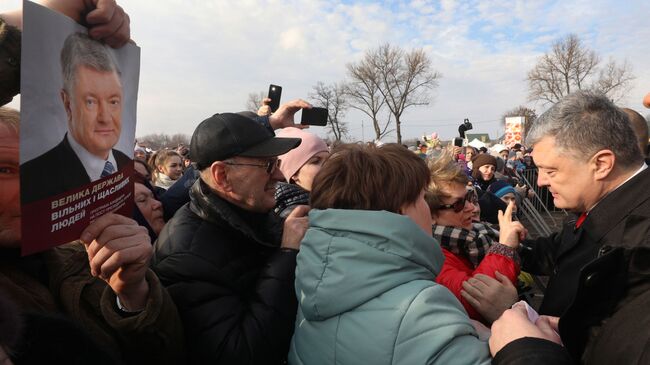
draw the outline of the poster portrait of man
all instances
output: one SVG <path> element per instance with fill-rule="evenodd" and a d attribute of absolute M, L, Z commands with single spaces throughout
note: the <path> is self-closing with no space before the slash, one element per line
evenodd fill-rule
<path fill-rule="evenodd" d="M 22 180 L 21 189 L 26 203 L 62 193 L 71 189 L 97 180 L 114 173 L 120 168 L 131 162 L 130 157 L 114 148 L 118 141 L 121 133 L 122 103 L 123 99 L 121 73 L 108 47 L 90 38 L 86 33 L 74 32 L 66 38 L 61 53 L 61 64 L 63 83 L 60 93 L 62 104 L 67 116 L 67 132 L 61 142 L 45 153 L 21 165 L 21 171 L 27 178 Z M 57 175 L 64 177 L 59 179 L 51 179 Z M 43 181 L 49 181 L 44 186 Z"/>
<path fill-rule="evenodd" d="M 20 174 L 23 246 L 23 253 L 36 251 L 47 247 L 35 247 L 42 241 L 59 244 L 77 239 L 82 229 L 95 219 L 109 211 L 130 215 L 133 204 L 133 187 L 130 177 L 133 171 L 132 148 L 135 137 L 135 126 L 140 57 L 140 49 L 132 43 L 115 50 L 90 37 L 87 30 L 70 19 L 31 2 L 26 2 L 23 11 L 23 24 L 21 78 Z"/>

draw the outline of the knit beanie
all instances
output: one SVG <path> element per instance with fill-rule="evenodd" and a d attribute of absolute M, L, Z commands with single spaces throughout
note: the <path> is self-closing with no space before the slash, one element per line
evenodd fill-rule
<path fill-rule="evenodd" d="M 500 198 L 509 193 L 511 193 L 515 194 L 515 191 L 513 187 L 505 181 L 499 180 L 498 180 L 488 186 L 488 191 Z"/>
<path fill-rule="evenodd" d="M 294 127 L 285 128 L 276 133 L 276 136 L 287 138 L 301 138 L 302 141 L 299 146 L 278 157 L 281 162 L 279 168 L 283 174 L 287 182 L 290 182 L 291 177 L 296 174 L 307 161 L 316 154 L 323 151 L 328 152 L 328 147 L 322 139 L 313 134 Z"/>
<path fill-rule="evenodd" d="M 495 157 L 491 155 L 487 154 L 478 154 L 472 161 L 473 166 L 472 164 L 473 175 L 477 175 L 480 167 L 484 165 L 493 165 L 496 169 L 497 163 L 497 161 Z"/>
<path fill-rule="evenodd" d="M 486 165 L 494 165 L 495 170 L 497 166 L 497 159 L 493 156 L 486 153 L 482 153 L 477 155 L 472 160 L 472 177 L 476 180 L 484 180 L 481 176 L 481 172 L 479 171 L 479 167 Z"/>

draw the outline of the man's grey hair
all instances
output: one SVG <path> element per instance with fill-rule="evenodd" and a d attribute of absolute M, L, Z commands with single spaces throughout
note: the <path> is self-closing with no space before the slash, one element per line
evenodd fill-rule
<path fill-rule="evenodd" d="M 79 66 L 85 66 L 101 72 L 115 72 L 119 77 L 121 74 L 113 55 L 106 45 L 90 38 L 87 34 L 78 32 L 70 35 L 65 40 L 61 53 L 61 61 L 63 84 L 64 90 L 69 94 L 71 93 L 75 82 L 76 71 Z"/>
<path fill-rule="evenodd" d="M 19 133 L 20 118 L 20 114 L 17 110 L 4 106 L 0 108 L 0 126 L 5 126 L 11 131 L 17 134 Z"/>
<path fill-rule="evenodd" d="M 638 146 L 637 139 L 626 114 L 604 95 L 592 92 L 581 91 L 569 95 L 557 103 L 535 120 L 527 133 L 526 140 L 527 145 L 531 146 L 538 142 L 545 137 L 552 137 L 557 148 L 561 151 L 569 154 L 578 160 L 586 161 L 599 151 L 605 149 L 611 150 L 616 158 L 616 164 L 624 168 L 638 166 L 643 158 Z"/>

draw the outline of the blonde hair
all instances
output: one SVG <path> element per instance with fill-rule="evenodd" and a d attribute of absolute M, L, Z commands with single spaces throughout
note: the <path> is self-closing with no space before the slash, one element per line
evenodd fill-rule
<path fill-rule="evenodd" d="M 158 175 L 160 172 L 158 168 L 165 165 L 168 159 L 175 157 L 179 157 L 182 164 L 183 158 L 178 152 L 168 149 L 164 149 L 156 152 L 151 156 L 148 162 L 149 166 L 153 169 L 152 177 L 152 181 L 155 183 L 158 179 L 159 181 Z"/>
<path fill-rule="evenodd" d="M 432 214 L 437 213 L 439 207 L 442 203 L 442 198 L 446 196 L 442 189 L 447 185 L 455 183 L 465 185 L 469 182 L 469 178 L 462 170 L 459 164 L 453 158 L 450 152 L 446 152 L 435 158 L 428 159 L 427 164 L 430 175 L 430 180 L 427 191 L 424 195 Z"/>

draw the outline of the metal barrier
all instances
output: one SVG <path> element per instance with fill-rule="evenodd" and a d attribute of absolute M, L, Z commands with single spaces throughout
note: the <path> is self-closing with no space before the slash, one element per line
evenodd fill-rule
<path fill-rule="evenodd" d="M 533 169 L 527 169 L 521 172 L 516 172 L 517 177 L 525 184 L 531 188 L 534 194 L 531 200 L 525 199 L 523 200 L 528 202 L 533 207 L 528 207 L 532 215 L 534 211 L 540 214 L 545 213 L 550 218 L 550 222 L 552 222 L 554 228 L 559 228 L 558 224 L 550 211 L 567 213 L 563 209 L 559 209 L 554 206 L 552 196 L 547 187 L 541 187 L 537 185 L 537 168 Z M 541 229 L 548 229 L 548 225 L 546 225 L 544 220 L 539 217 L 539 220 L 543 222 L 545 226 Z"/>
<path fill-rule="evenodd" d="M 521 180 L 534 191 L 537 198 L 533 200 L 533 204 L 537 210 L 537 211 L 541 212 L 544 210 L 549 210 L 555 212 L 564 212 L 564 210 L 556 208 L 553 203 L 553 198 L 552 196 L 546 187 L 538 187 L 537 182 L 538 171 L 535 167 L 531 169 L 527 169 L 516 173 L 520 180 Z"/>
<path fill-rule="evenodd" d="M 537 180 L 538 169 L 525 169 L 521 173 L 515 172 L 520 182 L 530 187 L 534 193 L 531 198 L 525 197 L 521 201 L 521 211 L 529 224 L 536 231 L 537 235 L 545 237 L 550 235 L 553 231 L 557 231 L 560 227 L 551 212 L 562 212 L 568 214 L 563 209 L 559 209 L 554 206 L 552 196 L 547 187 L 538 187 Z M 520 295 L 528 302 L 535 307 L 541 304 L 546 288 L 544 281 L 540 276 L 532 275 L 533 281 L 532 287 Z M 553 226 L 552 229 L 546 222 L 551 222 Z M 550 220 L 545 220 L 543 216 L 547 216 Z"/>
<path fill-rule="evenodd" d="M 545 221 L 542 216 L 535 208 L 529 199 L 522 199 L 520 207 L 523 214 L 529 223 L 530 223 L 537 233 L 538 236 L 549 236 L 553 232 Z M 552 220 L 554 223 L 556 221 Z M 551 219 L 553 218 L 551 215 Z"/>

